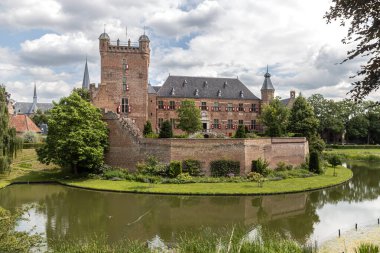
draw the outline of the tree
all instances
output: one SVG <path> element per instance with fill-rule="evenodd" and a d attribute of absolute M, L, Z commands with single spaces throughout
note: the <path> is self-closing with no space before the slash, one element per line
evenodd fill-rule
<path fill-rule="evenodd" d="M 278 98 L 274 98 L 269 104 L 264 107 L 260 116 L 259 117 L 260 122 L 265 126 L 265 130 L 266 134 L 272 137 L 277 137 L 286 135 L 287 123 L 288 125 L 289 112 L 288 108 L 286 108 Z"/>
<path fill-rule="evenodd" d="M 173 133 L 172 128 L 170 121 L 167 120 L 163 122 L 161 127 L 160 129 L 159 138 L 171 138 L 173 137 Z"/>
<path fill-rule="evenodd" d="M 43 112 L 39 109 L 38 109 L 36 113 L 31 117 L 32 121 L 38 126 L 39 126 L 44 123 L 45 124 L 49 123 L 48 122 L 49 115 L 49 111 Z"/>
<path fill-rule="evenodd" d="M 152 126 L 151 122 L 148 120 L 144 126 L 143 133 L 144 136 L 146 136 L 153 133 Z"/>
<path fill-rule="evenodd" d="M 246 134 L 245 127 L 243 125 L 239 125 L 234 136 L 234 138 L 246 138 Z"/>
<path fill-rule="evenodd" d="M 351 141 L 353 141 L 366 142 L 367 140 L 369 126 L 369 122 L 366 116 L 364 115 L 360 115 L 356 116 L 351 119 L 350 120 L 347 125 L 347 138 Z"/>
<path fill-rule="evenodd" d="M 363 99 L 373 91 L 376 91 L 380 86 L 380 19 L 379 15 L 380 11 L 380 4 L 379 0 L 332 0 L 332 5 L 329 10 L 325 15 L 327 23 L 338 20 L 342 26 L 349 24 L 347 36 L 341 41 L 345 44 L 355 43 L 355 48 L 347 52 L 347 57 L 343 62 L 364 56 L 368 59 L 365 65 L 362 65 L 360 70 L 357 72 L 356 77 L 363 77 L 363 79 L 352 83 L 354 86 L 350 92 L 353 98 L 357 101 L 359 101 Z"/>
<path fill-rule="evenodd" d="M 73 92 L 76 92 L 80 97 L 88 102 L 90 102 L 90 93 L 88 89 L 79 88 L 75 88 L 74 87 Z"/>
<path fill-rule="evenodd" d="M 181 107 L 177 109 L 179 120 L 178 128 L 188 133 L 189 134 L 196 132 L 202 129 L 201 118 L 201 114 L 200 109 L 195 106 L 195 102 L 191 100 L 185 100 L 181 102 Z"/>
<path fill-rule="evenodd" d="M 9 127 L 9 118 L 8 109 L 9 95 L 6 91 L 4 86 L 0 85 L 0 173 L 2 173 L 9 169 L 13 159 L 19 149 L 20 150 L 22 147 L 22 139 L 17 137 L 16 136 L 16 130 Z"/>
<path fill-rule="evenodd" d="M 99 109 L 98 109 L 80 97 L 76 92 L 72 92 L 70 96 L 61 99 L 58 103 L 54 103 L 48 123 L 49 127 L 49 131 L 46 140 L 46 145 L 39 149 L 37 151 L 39 161 L 46 164 L 53 163 L 65 168 L 69 169 L 76 174 L 79 172 L 93 172 L 103 164 L 104 153 L 108 145 L 108 131 L 105 123 L 101 120 L 102 116 Z"/>
<path fill-rule="evenodd" d="M 315 117 L 314 112 L 312 107 L 303 96 L 298 96 L 295 100 L 292 108 L 290 113 L 288 130 L 294 133 L 296 133 L 309 139 L 313 136 L 317 134 L 317 131 L 319 127 L 319 120 Z"/>
<path fill-rule="evenodd" d="M 309 171 L 314 173 L 321 174 L 323 172 L 321 168 L 320 162 L 319 153 L 315 151 L 313 151 L 310 153 L 309 166 Z"/>
<path fill-rule="evenodd" d="M 368 116 L 369 126 L 368 132 L 369 136 L 369 139 L 370 143 L 376 144 L 380 144 L 380 113 L 373 112 L 369 112 L 367 118 Z"/>
<path fill-rule="evenodd" d="M 336 166 L 341 165 L 342 163 L 342 162 L 339 156 L 335 154 L 333 154 L 329 156 L 327 160 L 328 160 L 329 163 L 333 166 L 334 170 L 333 175 L 336 176 L 337 176 L 336 171 Z"/>

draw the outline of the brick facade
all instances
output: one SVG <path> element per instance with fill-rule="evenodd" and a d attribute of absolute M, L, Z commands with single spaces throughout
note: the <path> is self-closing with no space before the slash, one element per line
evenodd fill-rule
<path fill-rule="evenodd" d="M 149 38 L 145 35 L 141 36 L 138 43 L 132 43 L 129 41 L 125 44 L 119 41 L 111 42 L 109 37 L 105 32 L 99 36 L 99 50 L 101 58 L 101 82 L 96 88 L 94 84 L 90 84 L 90 91 L 92 103 L 105 111 L 118 112 L 121 116 L 131 118 L 137 125 L 142 130 L 147 120 L 151 121 L 154 130 L 158 133 L 160 124 L 163 120 L 168 120 L 174 123 L 173 129 L 175 134 L 180 134 L 183 132 L 176 128 L 178 117 L 175 109 L 178 108 L 183 100 L 188 99 L 194 100 L 197 106 L 202 109 L 201 114 L 202 126 L 204 130 L 222 133 L 230 137 L 235 131 L 238 125 L 242 124 L 251 131 L 262 131 L 263 129 L 259 124 L 258 117 L 264 104 L 268 104 L 274 97 L 274 89 L 271 83 L 269 73 L 266 74 L 264 84 L 261 90 L 261 99 L 257 98 L 248 90 L 245 91 L 253 96 L 242 99 L 238 97 L 234 98 L 218 98 L 215 93 L 213 96 L 200 98 L 194 97 L 162 96 L 148 84 L 148 77 L 150 57 Z M 226 91 L 236 88 L 235 85 L 228 85 Z M 247 89 L 239 80 L 229 79 L 236 83 L 240 83 Z M 215 102 L 219 105 L 214 106 Z M 172 102 L 174 106 L 169 105 Z M 202 107 L 202 102 L 205 103 Z"/>

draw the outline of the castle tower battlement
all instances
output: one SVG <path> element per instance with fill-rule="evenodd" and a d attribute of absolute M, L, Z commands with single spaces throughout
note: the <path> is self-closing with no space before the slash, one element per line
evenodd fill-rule
<path fill-rule="evenodd" d="M 148 74 L 150 59 L 150 55 L 149 38 L 145 34 L 140 36 L 138 43 L 131 43 L 130 40 L 126 43 L 119 40 L 115 41 L 111 41 L 109 35 L 104 32 L 99 37 L 99 49 L 101 60 L 101 82 L 97 89 L 93 86 L 91 88 L 91 100 L 94 105 L 105 110 L 120 113 L 122 116 L 130 118 L 135 121 L 139 128 L 142 128 L 148 118 Z"/>

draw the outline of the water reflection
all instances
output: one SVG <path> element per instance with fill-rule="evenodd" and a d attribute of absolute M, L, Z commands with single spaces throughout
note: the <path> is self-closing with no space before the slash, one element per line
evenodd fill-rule
<path fill-rule="evenodd" d="M 29 203 L 37 203 L 41 205 L 35 212 L 34 218 L 32 212 L 31 223 L 35 222 L 37 226 L 45 231 L 47 237 L 52 239 L 81 238 L 104 234 L 108 235 L 110 242 L 126 237 L 133 239 L 152 239 L 156 234 L 167 241 L 174 241 L 179 232 L 196 230 L 201 227 L 209 227 L 213 229 L 238 224 L 249 226 L 260 225 L 264 228 L 285 235 L 289 235 L 301 242 L 305 242 L 311 237 L 321 237 L 335 231 L 345 223 L 353 224 L 352 219 L 367 219 L 375 217 L 380 211 L 379 188 L 380 170 L 380 164 L 371 164 L 360 162 L 352 162 L 347 165 L 353 170 L 354 176 L 351 182 L 335 188 L 307 193 L 281 195 L 257 197 L 252 196 L 240 197 L 171 196 L 97 192 L 77 189 L 55 185 L 16 185 L 0 190 L 0 205 L 8 209 L 13 209 Z"/>

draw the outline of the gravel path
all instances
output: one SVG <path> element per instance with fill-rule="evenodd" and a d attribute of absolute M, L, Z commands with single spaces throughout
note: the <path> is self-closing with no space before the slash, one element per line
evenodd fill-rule
<path fill-rule="evenodd" d="M 346 232 L 339 238 L 335 238 L 327 241 L 323 244 L 318 252 L 321 253 L 355 253 L 354 249 L 362 243 L 366 243 L 365 242 L 380 246 L 380 226 L 370 227 L 359 229 L 357 231 L 353 230 Z"/>

